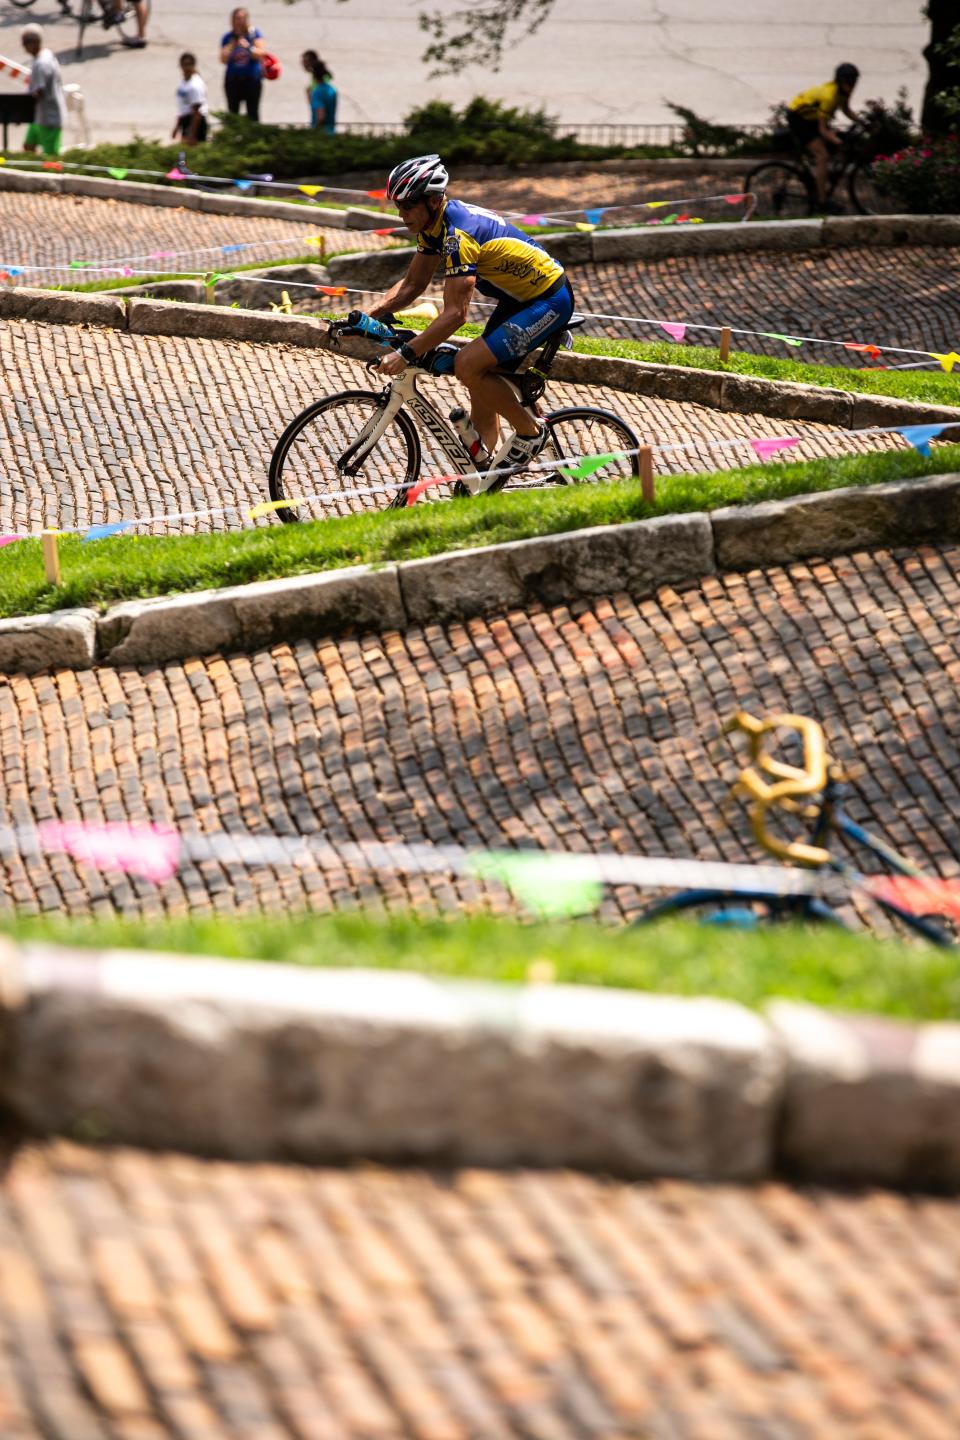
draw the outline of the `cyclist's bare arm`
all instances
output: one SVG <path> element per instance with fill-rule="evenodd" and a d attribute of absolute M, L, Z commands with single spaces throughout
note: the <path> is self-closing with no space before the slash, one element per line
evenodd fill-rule
<path fill-rule="evenodd" d="M 406 275 L 385 294 L 382 300 L 369 310 L 370 317 L 378 319 L 411 305 L 425 290 L 434 276 L 440 257 L 435 255 L 417 253 L 411 260 Z"/>
<path fill-rule="evenodd" d="M 410 348 L 418 355 L 422 355 L 450 337 L 465 322 L 476 284 L 474 275 L 447 278 L 444 287 L 443 308 L 439 316 L 409 342 Z M 379 368 L 385 375 L 396 375 L 406 363 L 396 352 L 392 352 L 381 361 Z"/>

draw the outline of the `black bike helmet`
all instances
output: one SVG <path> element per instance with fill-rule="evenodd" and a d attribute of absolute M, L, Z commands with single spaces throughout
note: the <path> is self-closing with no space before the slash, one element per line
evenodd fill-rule
<path fill-rule="evenodd" d="M 442 194 L 447 188 L 449 176 L 438 154 L 416 157 L 402 162 L 391 171 L 387 183 L 387 199 L 395 203 L 415 203 L 429 194 Z"/>
<path fill-rule="evenodd" d="M 837 66 L 834 78 L 836 83 L 853 86 L 859 78 L 859 70 L 853 63 L 845 62 Z"/>

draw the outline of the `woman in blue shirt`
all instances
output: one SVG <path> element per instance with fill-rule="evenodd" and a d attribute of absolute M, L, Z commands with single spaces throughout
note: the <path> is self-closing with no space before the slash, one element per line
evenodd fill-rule
<path fill-rule="evenodd" d="M 303 67 L 312 77 L 311 84 L 306 88 L 311 114 L 311 127 L 321 129 L 330 134 L 335 133 L 335 128 L 337 101 L 337 90 L 332 86 L 332 74 L 314 50 L 307 50 L 301 57 Z"/>
<path fill-rule="evenodd" d="M 236 8 L 231 15 L 231 29 L 222 37 L 220 57 L 225 67 L 225 91 L 229 113 L 240 113 L 241 103 L 245 104 L 248 117 L 254 121 L 259 121 L 259 108 L 262 85 L 262 71 L 261 58 L 264 53 L 261 31 L 251 27 L 249 13 L 245 8 Z"/>

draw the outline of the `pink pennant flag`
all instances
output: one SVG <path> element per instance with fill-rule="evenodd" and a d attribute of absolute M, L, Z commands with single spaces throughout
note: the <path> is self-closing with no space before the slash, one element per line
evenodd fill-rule
<path fill-rule="evenodd" d="M 661 329 L 675 341 L 679 343 L 684 340 L 687 327 L 685 323 L 663 322 L 658 322 Z"/>
<path fill-rule="evenodd" d="M 790 448 L 800 443 L 800 437 L 772 437 L 770 438 L 754 438 L 750 440 L 750 444 L 759 458 L 764 461 L 772 454 L 783 449 Z"/>
<path fill-rule="evenodd" d="M 151 259 L 157 259 L 172 258 L 175 252 L 163 251 L 159 251 L 155 252 L 151 252 L 147 257 Z"/>
<path fill-rule="evenodd" d="M 175 165 L 166 175 L 167 180 L 182 180 L 187 178 Z"/>
<path fill-rule="evenodd" d="M 160 884 L 172 877 L 178 866 L 180 842 L 178 833 L 171 828 L 150 823 L 110 822 L 106 823 L 46 821 L 37 828 L 41 844 L 47 851 L 67 853 L 80 863 L 102 870 L 115 870 L 139 876 L 153 883 Z"/>
<path fill-rule="evenodd" d="M 406 501 L 408 507 L 413 505 L 427 489 L 443 483 L 454 483 L 458 477 L 454 475 L 444 475 L 435 477 L 430 477 L 421 480 L 408 490 Z"/>
<path fill-rule="evenodd" d="M 6 535 L 0 535 L 0 547 L 4 547 L 27 537 L 17 535 L 10 534 Z"/>
<path fill-rule="evenodd" d="M 733 205 L 740 203 L 747 198 L 746 194 L 740 193 L 736 194 L 728 194 L 723 197 L 726 203 Z"/>

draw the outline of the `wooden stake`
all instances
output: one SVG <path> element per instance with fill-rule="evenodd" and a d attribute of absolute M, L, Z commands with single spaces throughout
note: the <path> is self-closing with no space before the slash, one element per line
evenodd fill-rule
<path fill-rule="evenodd" d="M 642 496 L 645 501 L 653 502 L 655 498 L 655 491 L 652 450 L 649 445 L 639 447 L 638 454 Z"/>
<path fill-rule="evenodd" d="M 204 290 L 205 292 L 205 303 L 211 305 L 215 305 L 215 283 L 205 284 Z"/>
<path fill-rule="evenodd" d="M 45 531 L 42 535 L 42 548 L 46 581 L 51 585 L 60 586 L 61 582 L 61 572 L 58 548 L 58 536 L 56 532 L 49 532 Z"/>
<path fill-rule="evenodd" d="M 729 358 L 731 339 L 731 329 L 728 327 L 722 327 L 720 332 L 719 353 L 719 359 L 721 363 L 726 362 Z"/>

